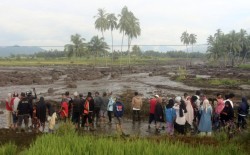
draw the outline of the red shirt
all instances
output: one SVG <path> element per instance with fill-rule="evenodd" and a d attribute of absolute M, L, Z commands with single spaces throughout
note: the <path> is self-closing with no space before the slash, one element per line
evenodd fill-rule
<path fill-rule="evenodd" d="M 6 103 L 6 110 L 8 111 L 12 111 L 13 109 L 12 108 L 14 101 L 15 98 L 11 98 L 10 104 L 7 100 Z"/>
<path fill-rule="evenodd" d="M 68 106 L 67 102 L 63 102 L 61 106 L 62 106 L 62 110 L 60 114 L 61 114 L 61 117 L 68 117 Z"/>
<path fill-rule="evenodd" d="M 152 100 L 151 98 L 149 102 L 150 104 L 150 113 L 153 114 L 155 113 L 155 106 L 157 102 L 157 99 L 156 98 L 152 98 Z"/>

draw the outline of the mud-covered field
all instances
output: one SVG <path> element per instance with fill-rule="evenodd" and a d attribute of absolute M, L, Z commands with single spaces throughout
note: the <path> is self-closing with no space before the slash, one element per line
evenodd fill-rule
<path fill-rule="evenodd" d="M 155 66 L 134 66 L 130 67 L 96 68 L 80 66 L 59 66 L 37 67 L 0 67 L 0 97 L 2 101 L 7 97 L 7 92 L 25 92 L 34 88 L 36 88 L 38 96 L 44 96 L 47 101 L 59 104 L 61 94 L 68 90 L 72 95 L 75 90 L 85 95 L 89 92 L 93 92 L 97 91 L 102 92 L 106 91 L 110 92 L 112 91 L 114 95 L 121 95 L 126 106 L 126 120 L 124 124 L 124 128 L 129 134 L 143 136 L 149 136 L 155 133 L 147 132 L 148 106 L 147 101 L 155 94 L 165 97 L 173 97 L 177 95 L 183 95 L 184 91 L 191 95 L 194 94 L 196 90 L 201 90 L 209 97 L 214 97 L 217 92 L 225 93 L 232 92 L 236 94 L 235 102 L 239 102 L 242 95 L 246 96 L 250 99 L 250 86 L 248 82 L 250 78 L 250 69 L 230 68 L 213 68 L 203 65 L 199 65 L 187 67 L 184 71 L 177 66 L 170 65 L 162 66 L 153 65 Z M 28 145 L 39 135 L 32 132 L 26 133 L 22 132 L 18 133 L 4 129 L 0 129 L 0 137 L 1 143 L 13 141 L 18 145 Z M 142 112 L 142 124 L 133 125 L 130 121 L 131 108 L 129 106 L 134 91 L 138 91 L 144 98 L 144 109 Z M 208 84 L 210 79 L 233 79 L 240 83 L 229 85 L 226 84 L 217 86 Z M 0 106 L 0 128 L 5 128 L 5 116 L 1 111 L 4 111 L 4 103 L 2 102 Z M 114 126 L 106 126 L 101 129 L 103 133 L 109 133 L 115 131 Z M 180 75 L 184 73 L 185 79 L 177 80 Z M 25 138 L 25 142 L 23 142 L 23 138 Z"/>

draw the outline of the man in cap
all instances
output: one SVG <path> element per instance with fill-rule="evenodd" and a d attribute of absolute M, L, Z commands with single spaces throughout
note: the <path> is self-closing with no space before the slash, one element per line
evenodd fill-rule
<path fill-rule="evenodd" d="M 152 128 L 150 126 L 152 122 L 153 120 L 156 126 L 155 116 L 154 118 L 155 112 L 155 106 L 157 102 L 157 98 L 159 98 L 159 95 L 155 94 L 157 95 L 153 95 L 155 96 L 149 100 L 150 107 L 149 120 L 148 129 Z"/>

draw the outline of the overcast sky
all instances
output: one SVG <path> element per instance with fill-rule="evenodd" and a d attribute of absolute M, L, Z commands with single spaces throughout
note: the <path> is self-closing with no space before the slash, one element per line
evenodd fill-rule
<path fill-rule="evenodd" d="M 122 8 L 126 5 L 131 12 L 139 19 L 141 28 L 141 36 L 133 40 L 131 44 L 152 45 L 181 44 L 180 39 L 181 33 L 187 30 L 189 33 L 193 33 L 197 35 L 197 43 L 200 44 L 206 43 L 206 39 L 210 34 L 214 34 L 219 27 L 223 32 L 227 33 L 233 29 L 238 31 L 242 28 L 246 30 L 250 33 L 250 0 L 172 0 L 113 0 L 0 0 L 0 46 L 22 45 L 23 46 L 62 46 L 70 42 L 70 35 L 78 33 L 84 38 L 89 41 L 92 36 L 97 35 L 101 36 L 101 32 L 96 31 L 94 25 L 95 19 L 93 18 L 97 13 L 98 8 L 104 8 L 109 13 L 119 14 Z M 121 35 L 116 31 L 114 38 L 116 44 L 121 44 Z M 104 35 L 106 40 L 110 45 L 110 33 L 108 30 Z"/>

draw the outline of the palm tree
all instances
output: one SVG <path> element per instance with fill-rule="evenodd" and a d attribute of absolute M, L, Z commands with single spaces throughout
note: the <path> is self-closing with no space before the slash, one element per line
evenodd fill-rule
<path fill-rule="evenodd" d="M 88 47 L 89 51 L 93 52 L 94 54 L 95 59 L 94 66 L 96 66 L 96 59 L 98 55 L 98 52 L 105 52 L 103 53 L 107 52 L 107 51 L 109 48 L 106 42 L 105 42 L 103 37 L 101 38 L 100 38 L 97 36 L 93 36 L 89 43 L 88 42 Z"/>
<path fill-rule="evenodd" d="M 100 30 L 102 34 L 102 37 L 104 40 L 104 36 L 103 32 L 108 29 L 108 25 L 107 16 L 108 15 L 104 9 L 98 9 L 98 14 L 95 16 L 93 17 L 96 18 L 95 24 L 95 28 L 98 30 Z M 107 59 L 106 61 L 106 67 L 107 65 Z M 105 60 L 106 58 L 106 53 L 105 55 Z"/>
<path fill-rule="evenodd" d="M 139 21 L 134 15 L 132 12 L 129 12 L 128 15 L 128 22 L 129 24 L 125 31 L 125 33 L 128 37 L 128 49 L 129 61 L 129 65 L 130 63 L 130 46 L 133 38 L 137 38 L 141 33 L 141 29 L 140 26 Z"/>
<path fill-rule="evenodd" d="M 182 33 L 181 38 L 181 42 L 183 42 L 183 43 L 186 47 L 187 52 L 188 54 L 188 50 L 187 46 L 188 46 L 190 42 L 190 38 L 188 33 L 186 32 L 188 31 L 186 31 Z"/>
<path fill-rule="evenodd" d="M 78 34 L 74 34 L 76 35 L 71 35 L 71 42 L 74 44 L 66 44 L 64 47 L 64 52 L 65 50 L 68 54 L 68 57 L 72 57 L 74 54 L 77 58 L 78 56 L 80 57 L 84 55 L 86 51 L 86 43 L 84 43 L 85 39 L 84 38 L 80 38 L 82 37 Z"/>
<path fill-rule="evenodd" d="M 122 33 L 122 37 L 121 50 L 121 57 L 122 59 L 123 41 L 125 33 L 126 30 L 129 25 L 128 20 L 127 20 L 129 12 L 127 6 L 124 6 L 122 9 L 121 14 L 118 15 L 120 18 L 118 25 L 119 30 L 120 28 L 120 33 Z M 121 66 L 121 58 L 120 60 L 120 68 Z"/>
<path fill-rule="evenodd" d="M 238 35 L 234 30 L 230 32 L 227 36 L 229 40 L 228 48 L 230 52 L 232 62 L 231 65 L 234 66 L 235 64 L 235 58 L 237 54 L 241 51 L 241 46 L 239 41 L 240 39 L 239 33 Z"/>
<path fill-rule="evenodd" d="M 113 63 L 113 30 L 117 28 L 117 19 L 115 15 L 115 14 L 112 13 L 112 14 L 107 15 L 108 26 L 108 30 L 109 28 L 111 30 L 111 34 L 112 46 L 111 50 L 112 52 L 112 65 Z"/>
<path fill-rule="evenodd" d="M 193 44 L 195 44 L 196 43 L 197 35 L 193 34 L 190 34 L 189 37 L 190 44 L 192 45 L 192 53 L 193 51 Z"/>

